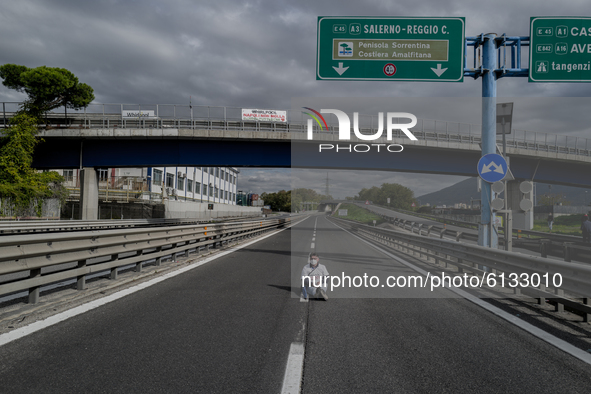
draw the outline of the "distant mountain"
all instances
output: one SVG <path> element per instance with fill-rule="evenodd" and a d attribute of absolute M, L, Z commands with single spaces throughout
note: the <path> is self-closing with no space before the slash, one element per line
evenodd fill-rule
<path fill-rule="evenodd" d="M 477 189 L 477 178 L 470 178 L 438 191 L 417 197 L 422 205 L 429 203 L 431 205 L 443 205 L 452 206 L 456 203 L 463 203 L 470 204 L 471 199 L 479 200 L 481 196 Z M 535 183 L 535 189 L 537 196 L 537 202 L 545 195 L 564 195 L 565 205 L 589 205 L 591 202 L 591 189 L 539 183 Z"/>

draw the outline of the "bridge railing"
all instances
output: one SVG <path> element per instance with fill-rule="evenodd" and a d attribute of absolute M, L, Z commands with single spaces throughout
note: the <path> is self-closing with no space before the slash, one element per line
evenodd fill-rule
<path fill-rule="evenodd" d="M 0 296 L 27 290 L 30 303 L 36 303 L 39 298 L 41 286 L 57 283 L 76 278 L 78 290 L 86 289 L 86 276 L 101 272 L 116 280 L 119 268 L 130 265 L 135 266 L 135 271 L 141 271 L 143 265 L 150 263 L 159 266 L 164 258 L 175 259 L 179 255 L 216 248 L 290 224 L 290 217 L 264 220 L 188 225 L 168 227 L 133 228 L 108 230 L 78 231 L 63 233 L 8 235 L 0 237 L 0 277 L 21 276 L 15 279 L 8 280 L 4 279 L 0 286 Z"/>
<path fill-rule="evenodd" d="M 156 128 L 160 129 L 175 128 L 221 130 L 233 130 L 300 133 L 307 133 L 307 117 L 299 111 L 287 110 L 287 122 L 259 122 L 242 120 L 242 107 L 196 106 L 168 104 L 142 105 L 132 104 L 90 104 L 86 109 L 77 111 L 58 108 L 48 113 L 45 118 L 47 128 L 84 128 L 88 129 L 107 128 L 120 128 L 131 129 Z M 584 156 L 591 156 L 591 142 L 588 138 L 563 134 L 556 134 L 514 129 L 506 138 L 507 147 L 545 152 L 570 154 Z M 481 141 L 481 125 L 468 123 L 423 119 L 418 119 L 418 124 L 411 130 L 420 140 L 478 145 Z M 359 114 L 360 133 L 368 135 L 375 134 L 378 129 L 377 115 Z M 19 110 L 20 102 L 3 102 L 2 107 L 2 116 L 0 120 L 0 127 L 6 127 L 14 113 Z M 331 134 L 338 134 L 338 122 L 336 116 L 328 113 L 325 117 L 328 127 L 321 129 L 314 123 L 314 133 Z M 128 110 L 133 111 L 141 111 L 154 115 L 144 118 L 128 118 L 123 116 L 123 112 Z M 395 129 L 393 138 L 405 138 L 404 132 Z M 501 142 L 501 136 L 497 136 L 499 147 Z"/>

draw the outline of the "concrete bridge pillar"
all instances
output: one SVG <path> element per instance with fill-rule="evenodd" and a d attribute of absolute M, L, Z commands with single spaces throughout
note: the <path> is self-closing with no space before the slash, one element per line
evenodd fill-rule
<path fill-rule="evenodd" d="M 85 167 L 80 172 L 81 181 L 80 190 L 81 218 L 83 220 L 98 220 L 99 189 L 99 181 L 96 170 L 91 167 Z"/>

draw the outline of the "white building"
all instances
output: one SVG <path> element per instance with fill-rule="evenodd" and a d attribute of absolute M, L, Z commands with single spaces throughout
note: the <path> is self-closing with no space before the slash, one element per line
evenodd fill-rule
<path fill-rule="evenodd" d="M 158 199 L 158 197 L 178 200 L 236 205 L 237 179 L 239 172 L 236 168 L 230 167 L 173 167 L 118 168 L 98 169 L 97 173 L 99 180 L 99 194 L 111 199 L 124 198 L 132 194 L 137 199 Z M 79 170 L 75 169 L 56 170 L 65 177 L 65 186 L 72 189 L 79 189 Z"/>
<path fill-rule="evenodd" d="M 236 205 L 236 189 L 237 177 L 239 172 L 236 168 L 228 167 L 150 167 L 141 171 L 146 170 L 146 177 L 152 193 L 163 193 L 162 187 L 165 187 L 165 193 L 169 198 L 174 196 L 178 199 L 191 200 L 202 202 L 209 202 Z"/>

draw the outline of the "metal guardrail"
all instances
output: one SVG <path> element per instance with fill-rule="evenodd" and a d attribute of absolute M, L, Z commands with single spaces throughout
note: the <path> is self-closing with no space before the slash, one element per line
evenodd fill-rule
<path fill-rule="evenodd" d="M 513 242 L 514 246 L 523 246 L 530 247 L 533 245 L 543 258 L 551 254 L 562 256 L 566 262 L 570 262 L 574 257 L 578 256 L 586 260 L 591 260 L 591 245 L 582 243 L 581 238 L 575 236 L 556 234 L 552 234 L 530 230 L 513 229 Z M 421 214 L 400 209 L 392 210 L 392 211 L 440 222 L 446 224 L 456 225 L 462 227 L 466 227 L 471 229 L 478 228 L 478 224 L 462 221 L 438 217 L 433 215 Z M 455 231 L 436 226 L 426 226 L 432 231 L 439 232 L 442 238 L 442 231 L 449 235 L 455 232 L 457 240 L 462 239 L 477 241 L 478 235 Z M 414 226 L 415 222 L 408 220 L 399 220 L 394 222 L 402 226 L 406 229 L 407 224 L 411 223 L 411 230 Z M 375 214 L 389 220 L 390 217 L 373 212 Z M 425 226 L 422 224 L 417 224 L 418 229 Z M 503 244 L 504 239 L 499 239 L 499 243 Z M 504 231 L 504 227 L 499 227 L 499 230 Z M 390 209 L 385 207 L 381 208 Z"/>
<path fill-rule="evenodd" d="M 48 113 L 45 118 L 47 122 L 46 126 L 53 128 L 83 128 L 87 129 L 114 128 L 171 128 L 257 131 L 303 133 L 307 132 L 307 119 L 298 111 L 287 110 L 287 123 L 242 121 L 242 107 L 200 106 L 165 104 L 146 105 L 130 104 L 90 104 L 87 109 L 66 113 L 62 107 Z M 544 133 L 514 129 L 510 138 L 506 140 L 507 147 L 544 152 L 563 153 L 584 156 L 591 156 L 591 139 L 561 134 Z M 420 140 L 468 144 L 479 146 L 481 142 L 481 125 L 466 123 L 424 119 L 418 119 L 417 126 L 411 130 Z M 364 134 L 376 134 L 378 124 L 377 115 L 367 115 L 359 114 L 359 129 Z M 6 127 L 9 120 L 18 109 L 21 103 L 13 102 L 2 102 L 3 113 L 0 122 L 0 127 Z M 124 118 L 122 114 L 123 110 L 154 111 L 155 118 L 136 119 Z M 314 126 L 314 133 L 338 134 L 338 123 L 333 115 L 325 115 L 329 130 L 321 130 Z M 393 138 L 406 138 L 401 130 L 393 130 Z"/>
<path fill-rule="evenodd" d="M 222 222 L 257 220 L 271 220 L 266 218 L 258 218 L 254 219 L 247 217 L 238 217 L 240 218 L 184 219 L 138 219 L 120 220 L 116 219 L 112 220 L 92 220 L 88 221 L 78 220 L 59 220 L 55 221 L 43 220 L 8 221 L 4 222 L 0 221 L 0 235 L 38 233 L 47 233 L 73 231 L 86 231 L 145 227 L 172 226 L 196 224 Z"/>
<path fill-rule="evenodd" d="M 478 267 L 485 266 L 494 271 L 491 273 L 519 274 L 538 275 L 538 278 L 546 273 L 550 276 L 560 275 L 562 281 L 558 287 L 541 285 L 535 287 L 521 286 L 514 288 L 516 294 L 524 293 L 537 298 L 539 303 L 545 303 L 547 299 L 556 303 L 556 311 L 563 311 L 565 305 L 583 314 L 584 319 L 587 323 L 591 317 L 591 306 L 588 305 L 591 297 L 591 265 L 569 263 L 541 257 L 531 256 L 442 239 L 429 238 L 424 235 L 401 232 L 369 226 L 338 218 L 330 218 L 361 236 L 409 255 L 422 257 L 433 260 L 436 265 L 442 264 L 446 267 L 450 264 L 456 266 L 460 274 L 466 271 L 485 277 L 488 273 Z M 570 296 L 565 298 L 565 291 Z"/>
<path fill-rule="evenodd" d="M 110 279 L 117 279 L 118 267 L 135 264 L 135 270 L 140 272 L 144 263 L 153 262 L 158 267 L 165 258 L 174 258 L 181 253 L 187 255 L 192 251 L 198 252 L 203 249 L 216 248 L 228 243 L 254 236 L 273 229 L 282 227 L 291 222 L 291 218 L 229 223 L 220 223 L 200 225 L 186 225 L 171 227 L 135 228 L 112 230 L 79 231 L 68 233 L 9 235 L 0 238 L 0 276 L 18 273 L 29 273 L 28 277 L 0 284 L 0 296 L 25 290 L 29 292 L 29 304 L 38 302 L 41 286 L 76 278 L 78 290 L 86 289 L 86 276 L 98 272 L 110 273 Z M 61 268 L 59 271 L 42 273 L 42 269 Z M 71 267 L 63 269 L 65 263 Z"/>
<path fill-rule="evenodd" d="M 576 257 L 587 262 L 591 261 L 591 246 L 579 242 L 575 242 L 567 238 L 567 241 L 560 241 L 559 238 L 563 239 L 571 236 L 556 236 L 554 240 L 550 237 L 535 239 L 514 237 L 513 245 L 524 247 L 534 245 L 534 250 L 539 252 L 542 258 L 550 255 L 561 256 L 565 262 L 570 262 Z M 409 231 L 420 235 L 424 232 L 429 237 L 431 233 L 438 233 L 440 238 L 443 239 L 444 235 L 450 235 L 455 237 L 456 243 L 463 239 L 475 242 L 478 241 L 478 234 L 471 233 L 448 229 L 444 227 L 432 226 L 427 226 L 410 220 L 394 219 L 382 215 L 384 219 Z M 499 239 L 500 246 L 504 244 L 504 239 Z M 527 231 L 525 230 L 517 230 L 513 232 L 519 234 L 519 231 Z M 539 233 L 537 232 L 528 232 L 531 233 Z"/>
<path fill-rule="evenodd" d="M 416 228 L 416 234 L 422 235 L 424 231 L 426 236 L 430 236 L 432 232 L 434 233 L 438 233 L 440 240 L 446 235 L 452 235 L 458 243 L 461 239 L 465 239 L 471 241 L 478 241 L 478 235 L 476 234 L 460 231 L 448 229 L 444 227 L 430 226 L 426 226 L 423 224 L 408 220 L 400 219 L 392 219 L 386 216 L 382 217 L 386 219 L 392 223 L 405 229 L 415 234 L 415 226 Z"/>

